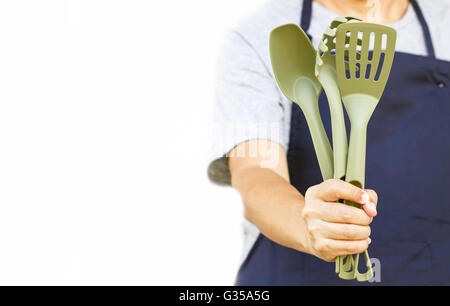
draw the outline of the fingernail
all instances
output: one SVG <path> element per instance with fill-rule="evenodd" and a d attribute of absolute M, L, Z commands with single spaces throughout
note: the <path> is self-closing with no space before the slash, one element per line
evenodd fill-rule
<path fill-rule="evenodd" d="M 372 241 L 371 238 L 368 238 L 368 244 L 370 245 Z"/>
<path fill-rule="evenodd" d="M 365 192 L 364 192 L 361 198 L 361 204 L 365 204 L 369 203 L 370 199 L 369 195 Z"/>
<path fill-rule="evenodd" d="M 369 202 L 371 203 L 367 204 L 368 208 L 376 214 L 377 212 L 376 206 L 373 202 Z"/>

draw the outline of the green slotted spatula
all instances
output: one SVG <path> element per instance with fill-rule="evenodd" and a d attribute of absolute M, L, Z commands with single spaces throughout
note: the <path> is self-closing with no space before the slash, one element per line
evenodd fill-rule
<path fill-rule="evenodd" d="M 335 54 L 336 44 L 336 30 L 339 25 L 346 23 L 352 20 L 362 21 L 358 18 L 349 16 L 339 16 L 331 22 L 330 26 L 326 28 L 318 47 L 316 57 L 315 74 L 325 91 L 329 105 L 332 129 L 333 156 L 334 168 L 334 179 L 345 179 L 348 146 L 346 129 L 342 104 L 338 83 L 336 68 Z M 347 271 L 351 270 L 353 262 L 353 256 L 348 254 L 347 259 L 344 265 L 344 256 L 336 257 L 336 273 L 343 271 Z M 347 38 L 347 43 L 349 43 L 350 38 Z M 359 46 L 362 43 L 359 39 Z"/>
<path fill-rule="evenodd" d="M 314 68 L 316 52 L 308 37 L 298 25 L 294 24 L 286 24 L 276 28 L 271 32 L 269 41 L 271 62 L 277 83 L 284 95 L 289 99 L 299 105 L 305 116 L 309 128 L 322 176 L 325 181 L 333 177 L 333 164 L 332 149 L 323 125 L 318 106 L 318 101 L 322 88 L 315 75 Z"/>
<path fill-rule="evenodd" d="M 389 27 L 371 23 L 346 23 L 338 26 L 336 33 L 336 66 L 339 86 L 343 102 L 351 123 L 351 127 L 346 174 L 346 181 L 364 189 L 365 177 L 366 133 L 369 120 L 382 95 L 390 73 L 395 52 L 396 38 L 396 31 Z M 340 276 L 344 278 L 355 278 L 359 281 L 365 281 L 373 277 L 372 268 L 369 257 L 366 251 L 365 256 L 368 271 L 362 274 L 358 272 L 359 253 L 355 256 L 354 269 L 350 272 L 341 271 Z M 361 208 L 359 204 L 348 202 L 345 203 Z M 358 47 L 358 39 L 362 40 L 362 45 Z"/>

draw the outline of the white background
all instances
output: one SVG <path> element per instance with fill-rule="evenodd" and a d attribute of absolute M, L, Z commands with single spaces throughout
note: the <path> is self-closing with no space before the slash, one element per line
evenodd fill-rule
<path fill-rule="evenodd" d="M 212 119 L 214 67 L 223 32 L 254 7 L 261 4 L 262 0 L 178 0 L 172 1 L 104 0 L 0 1 L 0 284 L 205 285 L 232 285 L 239 265 L 242 245 L 241 229 L 242 207 L 238 194 L 232 189 L 211 185 L 206 175 L 210 146 Z"/>

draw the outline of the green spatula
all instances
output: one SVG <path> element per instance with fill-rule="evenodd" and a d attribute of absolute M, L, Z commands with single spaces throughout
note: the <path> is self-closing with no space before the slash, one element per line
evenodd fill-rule
<path fill-rule="evenodd" d="M 351 127 L 346 175 L 346 181 L 364 189 L 365 171 L 366 139 L 367 126 L 371 116 L 381 97 L 389 76 L 395 52 L 396 36 L 396 31 L 390 27 L 369 23 L 347 23 L 339 25 L 336 32 L 336 66 L 339 86 L 344 105 L 351 123 Z M 363 274 L 358 272 L 359 253 L 355 258 L 354 269 L 350 272 L 341 271 L 340 276 L 344 278 L 352 278 L 356 277 L 358 281 L 364 281 L 373 277 L 372 267 L 366 251 L 365 255 L 368 271 Z M 349 202 L 347 204 L 362 208 L 359 204 Z M 358 47 L 358 39 L 362 39 L 362 45 Z"/>
<path fill-rule="evenodd" d="M 326 29 L 318 46 L 316 57 L 315 74 L 319 81 L 322 85 L 326 93 L 329 105 L 332 129 L 333 156 L 334 166 L 334 178 L 339 179 L 345 179 L 348 146 L 347 143 L 347 135 L 341 98 L 337 80 L 335 55 L 336 43 L 336 30 L 338 26 L 352 20 L 362 21 L 357 18 L 349 16 L 345 17 L 339 16 L 331 22 L 330 26 Z M 344 265 L 344 257 L 336 257 L 336 274 L 342 270 L 346 271 L 351 270 L 353 261 L 353 256 L 349 255 Z M 350 38 L 348 38 L 347 43 L 349 42 Z M 361 45 L 361 40 L 358 44 Z"/>
<path fill-rule="evenodd" d="M 333 160 L 331 147 L 321 119 L 318 104 L 318 98 L 323 88 L 315 76 L 314 68 L 316 52 L 309 39 L 302 29 L 297 24 L 287 24 L 276 28 L 271 32 L 270 39 L 270 54 L 272 66 L 278 85 L 286 97 L 300 106 L 305 116 L 310 132 L 318 161 L 321 172 L 324 180 L 329 179 L 333 177 Z"/>

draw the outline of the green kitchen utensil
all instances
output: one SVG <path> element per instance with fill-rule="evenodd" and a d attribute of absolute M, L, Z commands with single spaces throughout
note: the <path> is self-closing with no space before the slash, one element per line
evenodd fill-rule
<path fill-rule="evenodd" d="M 330 25 L 325 31 L 319 44 L 316 56 L 315 75 L 323 87 L 327 97 L 330 109 L 332 128 L 333 156 L 334 166 L 334 179 L 345 179 L 347 157 L 347 137 L 342 104 L 336 71 L 335 49 L 336 49 L 335 39 L 336 29 L 338 26 L 351 20 L 361 20 L 357 18 L 348 16 L 349 17 L 338 17 L 332 21 Z"/>
<path fill-rule="evenodd" d="M 343 102 L 351 123 L 351 127 L 346 174 L 346 181 L 364 189 L 365 171 L 366 139 L 367 126 L 371 116 L 382 95 L 389 76 L 395 52 L 396 36 L 396 31 L 389 27 L 371 23 L 346 23 L 338 26 L 336 33 L 336 66 L 338 81 Z M 354 268 L 352 272 L 339 271 L 342 278 L 352 278 L 356 277 L 358 281 L 364 281 L 373 277 L 372 267 L 367 253 L 365 253 L 366 263 L 368 270 L 364 275 L 358 272 L 359 253 L 355 256 Z M 347 204 L 362 208 L 359 204 L 349 202 Z M 362 45 L 358 47 L 358 39 L 362 39 Z"/>
<path fill-rule="evenodd" d="M 281 90 L 286 97 L 300 106 L 305 116 L 310 132 L 318 161 L 321 172 L 324 180 L 329 179 L 333 177 L 333 163 L 332 150 L 321 119 L 318 104 L 319 96 L 322 90 L 322 86 L 315 76 L 314 67 L 316 52 L 308 37 L 298 25 L 294 24 L 287 24 L 278 27 L 273 30 L 270 35 L 270 53 L 271 61 L 276 80 Z"/>
<path fill-rule="evenodd" d="M 337 27 L 342 24 L 354 20 L 362 21 L 361 19 L 349 16 L 344 17 L 340 16 L 331 22 L 330 26 L 326 29 L 318 46 L 316 57 L 315 74 L 325 91 L 329 105 L 332 129 L 334 176 L 335 179 L 345 179 L 348 146 L 347 143 L 347 135 L 341 98 L 337 80 L 335 55 L 336 43 L 335 37 Z M 348 254 L 346 263 L 344 265 L 344 257 L 336 257 L 336 274 L 342 270 L 347 271 L 352 268 L 353 260 L 353 256 Z M 361 45 L 361 40 L 358 44 Z M 348 44 L 350 38 L 347 41 Z"/>

